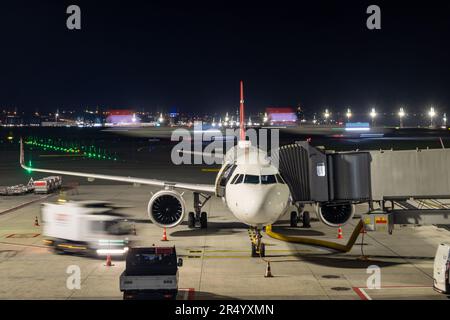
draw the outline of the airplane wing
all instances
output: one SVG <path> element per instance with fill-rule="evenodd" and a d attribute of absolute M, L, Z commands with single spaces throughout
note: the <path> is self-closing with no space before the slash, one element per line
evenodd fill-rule
<path fill-rule="evenodd" d="M 122 182 L 154 186 L 163 188 L 167 187 L 186 190 L 196 192 L 215 194 L 215 185 L 201 184 L 195 184 L 176 182 L 170 182 L 161 180 L 130 177 L 108 175 L 100 174 L 66 171 L 46 169 L 43 169 L 31 167 L 25 165 L 24 157 L 24 153 L 23 142 L 21 138 L 20 143 L 20 164 L 22 168 L 28 171 L 35 172 L 40 172 L 72 176 L 83 177 L 94 180 L 96 179 Z"/>

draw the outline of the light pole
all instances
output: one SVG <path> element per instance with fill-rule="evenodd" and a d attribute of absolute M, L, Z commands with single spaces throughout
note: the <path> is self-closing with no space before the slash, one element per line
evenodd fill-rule
<path fill-rule="evenodd" d="M 403 126 L 403 117 L 405 116 L 405 112 L 403 108 L 404 107 L 401 107 L 398 113 L 399 119 L 400 124 L 399 122 L 400 128 L 404 127 Z"/>
<path fill-rule="evenodd" d="M 375 120 L 375 119 L 377 115 L 375 108 L 372 108 L 370 114 L 370 116 L 372 120 L 372 127 L 374 126 Z"/>
<path fill-rule="evenodd" d="M 328 109 L 325 109 L 324 116 L 326 123 L 328 123 L 328 120 L 330 116 L 330 111 L 329 113 Z"/>
<path fill-rule="evenodd" d="M 428 114 L 430 118 L 430 127 L 433 127 L 433 119 L 436 115 L 436 113 L 434 107 L 430 107 L 430 109 L 428 113 Z"/>
<path fill-rule="evenodd" d="M 443 126 L 446 127 L 447 125 L 447 120 L 446 113 L 444 113 L 443 116 Z"/>
<path fill-rule="evenodd" d="M 350 108 L 348 108 L 346 113 L 347 121 L 348 122 L 349 122 L 351 117 L 352 117 L 352 113 Z"/>

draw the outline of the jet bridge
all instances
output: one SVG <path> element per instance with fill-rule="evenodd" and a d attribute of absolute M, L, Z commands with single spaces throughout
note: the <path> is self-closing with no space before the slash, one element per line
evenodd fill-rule
<path fill-rule="evenodd" d="M 371 200 L 371 184 L 370 167 L 371 159 L 370 153 L 366 152 L 344 152 L 340 153 L 328 152 L 311 146 L 306 142 L 297 142 L 299 143 L 284 146 L 279 148 L 278 152 L 272 154 L 272 162 L 278 162 L 280 172 L 288 185 L 289 185 L 294 202 L 306 203 L 325 202 L 362 202 Z"/>
<path fill-rule="evenodd" d="M 280 172 L 291 190 L 292 199 L 296 204 L 313 203 L 317 204 L 318 214 L 322 221 L 333 226 L 347 221 L 353 215 L 349 206 L 360 203 L 368 203 L 368 212 L 385 213 L 392 223 L 399 224 L 450 224 L 450 197 L 450 149 L 356 151 L 350 152 L 335 152 L 313 147 L 307 142 L 297 142 L 297 143 L 280 147 L 272 156 L 272 160 L 278 163 Z"/>

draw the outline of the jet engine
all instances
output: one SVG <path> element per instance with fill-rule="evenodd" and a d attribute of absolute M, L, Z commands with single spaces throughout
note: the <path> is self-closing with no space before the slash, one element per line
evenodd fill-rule
<path fill-rule="evenodd" d="M 161 190 L 153 195 L 150 200 L 148 204 L 148 212 L 149 216 L 153 223 L 161 227 L 168 227 L 166 228 L 174 227 L 178 225 L 184 220 L 185 210 L 185 202 L 181 194 L 173 190 Z"/>
<path fill-rule="evenodd" d="M 332 227 L 338 227 L 339 225 L 343 225 L 349 221 L 354 215 L 355 211 L 355 205 L 349 202 L 343 203 L 321 203 L 317 204 L 316 210 L 320 220 L 325 224 Z"/>

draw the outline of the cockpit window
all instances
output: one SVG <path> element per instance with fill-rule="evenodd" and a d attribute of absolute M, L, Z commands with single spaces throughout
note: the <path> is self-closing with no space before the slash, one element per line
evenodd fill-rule
<path fill-rule="evenodd" d="M 235 184 L 239 184 L 242 183 L 244 176 L 243 174 L 239 174 L 237 180 L 236 178 Z"/>
<path fill-rule="evenodd" d="M 275 176 L 276 175 L 262 175 L 261 178 L 261 183 L 264 184 L 276 184 L 277 182 Z"/>
<path fill-rule="evenodd" d="M 236 181 L 239 176 L 239 174 L 236 174 L 233 178 L 231 182 L 229 183 L 231 184 L 235 184 Z"/>
<path fill-rule="evenodd" d="M 260 177 L 256 175 L 245 175 L 244 182 L 244 183 L 249 184 L 259 184 L 260 182 Z"/>
<path fill-rule="evenodd" d="M 227 182 L 232 175 L 237 166 L 235 165 L 229 165 L 224 169 L 220 182 L 220 186 L 225 187 L 225 186 L 227 183 Z"/>
<path fill-rule="evenodd" d="M 282 184 L 286 184 L 285 183 L 280 174 L 278 174 L 276 175 L 278 182 L 278 183 Z"/>

